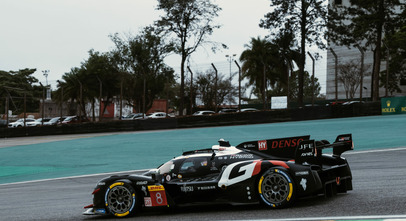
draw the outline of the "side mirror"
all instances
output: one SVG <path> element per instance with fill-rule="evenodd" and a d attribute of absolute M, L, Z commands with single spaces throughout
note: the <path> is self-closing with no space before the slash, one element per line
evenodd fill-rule
<path fill-rule="evenodd" d="M 156 182 L 158 182 L 159 181 L 160 173 L 159 169 L 152 169 L 148 172 L 150 172 L 152 179 Z"/>

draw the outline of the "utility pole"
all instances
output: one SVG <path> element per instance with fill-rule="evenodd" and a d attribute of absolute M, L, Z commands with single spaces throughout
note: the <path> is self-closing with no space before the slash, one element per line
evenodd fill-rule
<path fill-rule="evenodd" d="M 190 90 L 190 115 L 194 114 L 193 113 L 193 73 L 188 65 L 187 68 L 189 71 L 191 75 Z"/>
<path fill-rule="evenodd" d="M 361 47 L 357 45 L 356 47 L 357 47 L 361 54 L 361 60 L 360 77 L 360 102 L 362 102 L 363 92 L 363 88 L 365 87 L 363 87 L 364 65 L 364 51 Z"/>
<path fill-rule="evenodd" d="M 338 58 L 336 54 L 332 48 L 330 48 L 331 53 L 332 53 L 335 58 L 335 100 L 337 103 L 338 97 Z"/>
<path fill-rule="evenodd" d="M 215 78 L 214 93 L 214 97 L 215 109 L 216 114 L 217 112 L 217 84 L 218 76 L 218 72 L 216 68 L 212 62 L 211 64 L 215 71 Z"/>
<path fill-rule="evenodd" d="M 227 59 L 229 63 L 230 79 L 229 77 L 230 85 L 231 87 L 232 85 L 232 73 L 231 64 L 234 60 L 234 58 L 236 55 L 237 54 L 234 54 L 230 55 L 225 55 L 225 56 Z M 231 109 L 231 107 L 232 103 L 231 105 L 232 96 L 230 92 L 229 97 L 229 99 L 228 97 L 230 103 L 229 104 Z"/>
<path fill-rule="evenodd" d="M 241 68 L 240 66 L 236 60 L 234 60 L 234 61 L 237 66 L 239 70 L 239 101 L 238 110 L 241 111 Z"/>
<path fill-rule="evenodd" d="M 314 82 L 315 66 L 315 60 L 311 54 L 310 53 L 309 51 L 308 54 L 312 60 L 312 106 L 314 106 Z"/>

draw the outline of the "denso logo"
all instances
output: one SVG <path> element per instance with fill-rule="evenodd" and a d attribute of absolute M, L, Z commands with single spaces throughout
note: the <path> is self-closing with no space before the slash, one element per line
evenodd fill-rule
<path fill-rule="evenodd" d="M 261 140 L 263 141 L 258 141 L 258 150 L 261 150 L 259 151 L 263 150 L 267 150 L 267 141 L 265 140 Z"/>
<path fill-rule="evenodd" d="M 296 137 L 295 139 L 281 140 L 277 141 L 273 141 L 272 144 L 272 148 L 280 148 L 291 147 L 295 147 L 302 141 L 304 140 L 301 138 L 297 139 Z"/>

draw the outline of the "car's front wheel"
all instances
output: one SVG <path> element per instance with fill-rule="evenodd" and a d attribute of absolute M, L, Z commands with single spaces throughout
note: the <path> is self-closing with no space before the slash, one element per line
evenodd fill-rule
<path fill-rule="evenodd" d="M 106 205 L 111 214 L 118 217 L 123 217 L 131 215 L 135 215 L 134 214 L 137 204 L 136 192 L 132 186 L 124 182 L 115 182 L 109 187 L 106 193 Z"/>
<path fill-rule="evenodd" d="M 258 182 L 258 192 L 260 196 L 261 201 L 266 205 L 270 206 L 274 208 L 282 208 L 288 206 L 294 200 L 295 190 L 293 181 L 287 172 L 280 169 L 272 168 L 266 172 L 262 175 Z"/>

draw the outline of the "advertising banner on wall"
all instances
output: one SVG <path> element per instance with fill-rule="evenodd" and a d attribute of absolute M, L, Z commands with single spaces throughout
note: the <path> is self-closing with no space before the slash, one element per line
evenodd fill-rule
<path fill-rule="evenodd" d="M 276 96 L 271 98 L 271 109 L 287 109 L 287 96 Z"/>
<path fill-rule="evenodd" d="M 388 98 L 381 98 L 381 109 L 382 115 L 397 114 L 406 114 L 406 97 L 390 97 Z"/>

